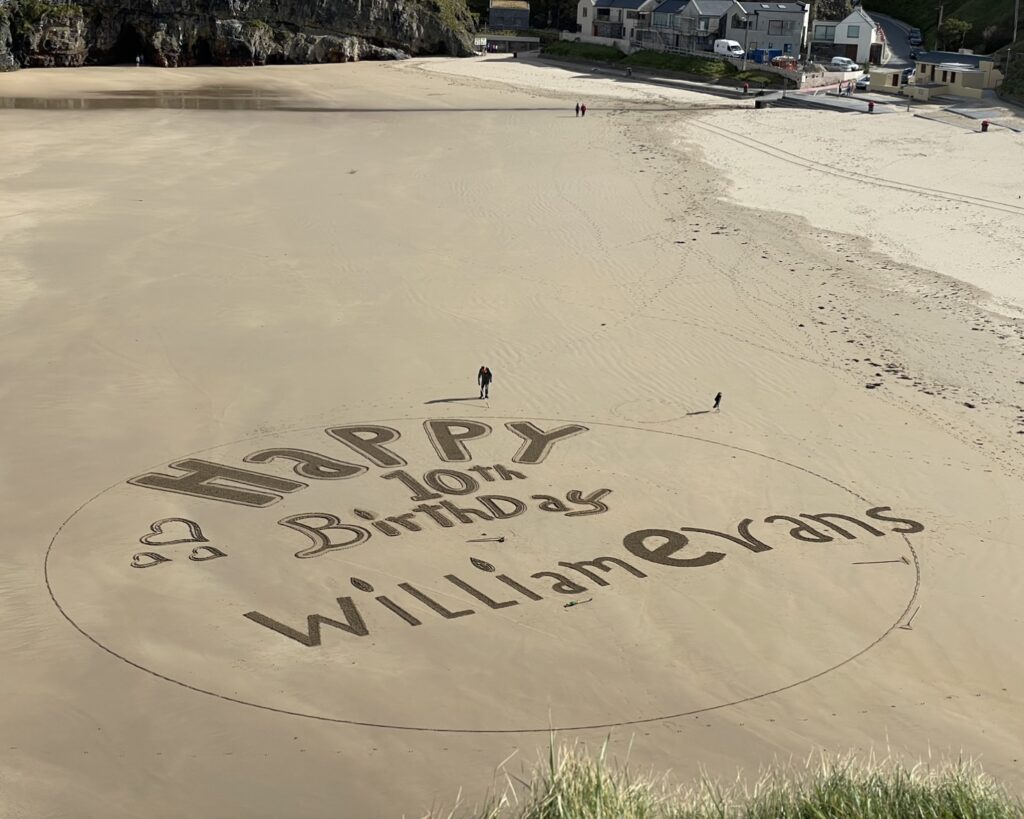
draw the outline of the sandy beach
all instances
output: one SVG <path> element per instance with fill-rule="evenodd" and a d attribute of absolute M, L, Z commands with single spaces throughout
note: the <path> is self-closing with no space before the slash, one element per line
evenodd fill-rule
<path fill-rule="evenodd" d="M 726 778 L 821 751 L 893 754 L 905 760 L 969 755 L 1020 793 L 1023 662 L 1014 650 L 1024 613 L 1021 482 L 1024 472 L 1024 167 L 1021 134 L 998 129 L 984 136 L 901 112 L 879 117 L 768 109 L 685 91 L 502 57 L 248 69 L 33 69 L 0 76 L 0 319 L 6 451 L 2 508 L 8 527 L 2 573 L 0 815 L 43 817 L 415 817 L 457 801 L 470 806 L 545 753 L 552 730 L 686 783 L 703 771 Z M 495 373 L 486 401 L 475 379 L 482 363 Z"/>

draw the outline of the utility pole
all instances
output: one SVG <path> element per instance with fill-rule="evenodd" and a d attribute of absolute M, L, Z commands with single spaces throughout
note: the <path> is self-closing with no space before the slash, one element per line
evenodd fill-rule
<path fill-rule="evenodd" d="M 938 19 L 936 33 L 936 50 L 938 50 L 939 38 L 941 35 L 941 30 L 943 21 L 944 5 L 944 1 L 939 3 Z"/>
<path fill-rule="evenodd" d="M 813 34 L 813 29 L 816 17 L 817 0 L 810 0 L 809 5 L 809 10 L 806 37 L 806 54 L 804 62 L 806 64 L 811 62 L 812 56 Z"/>
<path fill-rule="evenodd" d="M 742 71 L 746 72 L 747 65 L 749 42 L 750 14 L 745 15 L 745 28 L 744 53 L 742 63 Z"/>
<path fill-rule="evenodd" d="M 1020 0 L 1015 0 L 1014 19 L 1014 25 L 1013 34 L 1011 42 L 1011 45 L 1016 43 L 1019 24 L 1020 4 Z"/>

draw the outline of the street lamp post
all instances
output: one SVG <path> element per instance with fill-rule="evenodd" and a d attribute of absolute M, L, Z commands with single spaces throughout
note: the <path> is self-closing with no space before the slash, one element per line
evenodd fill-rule
<path fill-rule="evenodd" d="M 750 18 L 749 14 L 743 17 L 745 26 L 744 55 L 742 65 L 742 70 L 746 72 L 747 62 L 747 54 L 749 42 Z M 756 29 L 758 13 L 759 12 L 753 11 L 755 29 Z"/>
<path fill-rule="evenodd" d="M 743 16 L 745 30 L 744 51 L 744 55 L 742 63 L 742 71 L 746 71 L 747 61 L 747 52 L 749 40 L 749 15 Z"/>

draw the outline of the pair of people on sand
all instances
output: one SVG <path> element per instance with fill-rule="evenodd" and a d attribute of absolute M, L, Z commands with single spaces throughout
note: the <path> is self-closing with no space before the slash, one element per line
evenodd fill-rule
<path fill-rule="evenodd" d="M 587 109 L 586 105 L 583 103 L 577 103 L 575 107 L 577 117 L 581 116 L 585 116 Z"/>

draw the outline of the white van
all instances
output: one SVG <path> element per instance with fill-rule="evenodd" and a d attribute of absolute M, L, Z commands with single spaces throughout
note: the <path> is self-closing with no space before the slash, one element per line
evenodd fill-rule
<path fill-rule="evenodd" d="M 846 72 L 853 71 L 860 71 L 861 69 L 860 65 L 846 57 L 837 56 L 832 58 L 830 65 L 831 70 L 836 71 L 842 71 Z"/>
<path fill-rule="evenodd" d="M 744 57 L 744 50 L 737 41 L 725 39 L 714 40 L 714 45 L 713 50 L 715 54 L 720 54 L 738 58 Z"/>

